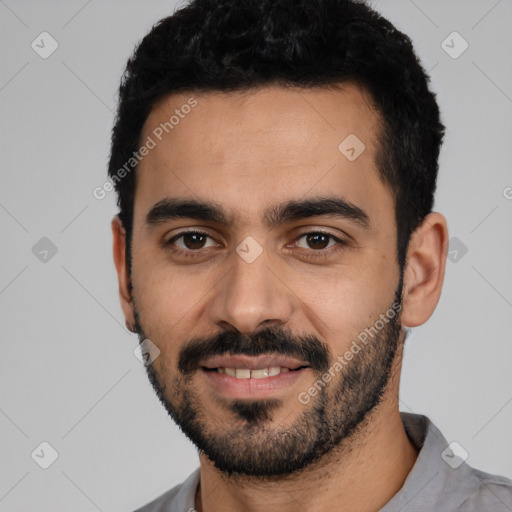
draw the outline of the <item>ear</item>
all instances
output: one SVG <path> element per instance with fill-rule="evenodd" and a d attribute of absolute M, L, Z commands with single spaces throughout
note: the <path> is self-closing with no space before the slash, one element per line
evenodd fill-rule
<path fill-rule="evenodd" d="M 126 231 L 119 217 L 115 216 L 111 223 L 113 238 L 113 256 L 118 278 L 120 303 L 125 317 L 126 328 L 132 332 L 135 332 L 134 312 L 129 285 L 130 279 L 126 261 Z"/>
<path fill-rule="evenodd" d="M 414 327 L 425 323 L 433 313 L 438 303 L 441 293 L 444 278 L 448 245 L 448 231 L 446 219 L 441 213 L 433 212 L 426 216 L 423 222 L 412 234 L 407 253 L 407 264 L 404 274 L 404 289 L 402 319 L 402 324 L 407 327 Z"/>

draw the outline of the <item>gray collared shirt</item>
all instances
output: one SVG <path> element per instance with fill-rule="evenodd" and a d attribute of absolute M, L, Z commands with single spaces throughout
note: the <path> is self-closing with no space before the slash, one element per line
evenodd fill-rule
<path fill-rule="evenodd" d="M 449 512 L 453 511 L 468 512 L 512 512 L 512 480 L 504 477 L 483 472 L 473 468 L 457 456 L 457 449 L 451 450 L 446 440 L 437 427 L 424 415 L 401 412 L 401 418 L 408 436 L 419 451 L 418 457 L 403 486 L 379 512 Z M 181 484 L 173 488 L 135 512 L 193 512 L 195 492 L 199 481 L 200 473 L 198 468 Z"/>

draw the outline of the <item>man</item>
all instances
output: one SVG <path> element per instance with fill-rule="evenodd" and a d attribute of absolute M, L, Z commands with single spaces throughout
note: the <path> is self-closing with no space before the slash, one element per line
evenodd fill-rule
<path fill-rule="evenodd" d="M 139 335 L 149 378 L 165 409 L 199 449 L 200 469 L 140 511 L 291 511 L 512 511 L 512 480 L 474 470 L 453 453 L 439 430 L 425 416 L 398 412 L 398 393 L 406 329 L 426 323 L 439 301 L 444 277 L 448 238 L 446 218 L 432 210 L 443 127 L 436 102 L 409 39 L 363 3 L 346 0 L 196 0 L 154 26 L 129 61 L 121 84 L 119 109 L 113 132 L 109 174 L 117 190 L 120 214 L 113 219 L 114 254 L 122 306 L 128 328 Z"/>

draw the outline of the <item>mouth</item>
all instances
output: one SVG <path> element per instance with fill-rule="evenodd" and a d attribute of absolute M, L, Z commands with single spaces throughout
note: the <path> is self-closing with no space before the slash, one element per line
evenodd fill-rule
<path fill-rule="evenodd" d="M 272 396 L 279 390 L 289 387 L 304 375 L 312 367 L 304 361 L 284 356 L 270 354 L 258 356 L 232 355 L 217 356 L 204 361 L 200 368 L 202 374 L 206 379 L 211 389 L 220 394 L 233 398 L 264 398 Z"/>
<path fill-rule="evenodd" d="M 280 375 L 289 372 L 295 372 L 305 368 L 309 368 L 309 364 L 295 368 L 281 367 L 275 366 L 251 369 L 247 368 L 221 367 L 215 368 L 202 367 L 203 370 L 209 372 L 215 372 L 239 379 L 263 379 Z"/>

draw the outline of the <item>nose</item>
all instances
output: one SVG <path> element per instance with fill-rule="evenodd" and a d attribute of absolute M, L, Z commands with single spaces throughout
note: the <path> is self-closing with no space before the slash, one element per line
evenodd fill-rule
<path fill-rule="evenodd" d="M 249 334 L 268 327 L 278 327 L 287 323 L 290 319 L 298 301 L 292 290 L 288 287 L 281 277 L 277 268 L 272 269 L 265 250 L 256 260 L 249 263 L 237 254 L 233 253 L 231 265 L 231 270 L 215 289 L 209 307 L 210 320 L 223 329 L 228 330 L 235 328 L 243 334 Z"/>

